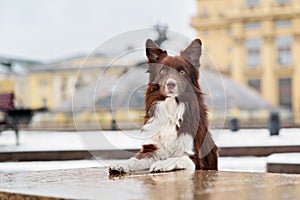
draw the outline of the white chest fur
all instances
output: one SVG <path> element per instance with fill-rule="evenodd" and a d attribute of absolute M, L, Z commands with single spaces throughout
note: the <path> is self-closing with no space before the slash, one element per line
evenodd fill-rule
<path fill-rule="evenodd" d="M 174 97 L 165 98 L 165 101 L 161 101 L 154 104 L 154 116 L 149 119 L 142 129 L 142 134 L 149 139 L 144 144 L 154 144 L 157 148 L 151 157 L 142 158 L 142 159 L 134 157 L 123 163 L 118 163 L 109 167 L 110 173 L 114 171 L 123 172 L 129 172 L 148 169 L 152 172 L 159 171 L 161 172 L 166 171 L 171 171 L 175 169 L 188 169 L 195 170 L 195 165 L 188 155 L 189 154 L 193 154 L 193 137 L 187 133 L 183 133 L 177 134 L 176 126 L 180 127 L 180 121 L 184 122 L 183 116 L 185 109 L 185 105 L 182 103 L 177 103 Z"/>
<path fill-rule="evenodd" d="M 155 108 L 154 116 L 150 118 L 148 122 L 144 126 L 142 130 L 142 134 L 149 137 L 149 140 L 145 143 L 150 144 L 154 144 L 158 146 L 160 150 L 162 150 L 164 154 L 168 157 L 173 156 L 180 156 L 184 153 L 191 152 L 193 148 L 193 138 L 189 134 L 185 134 L 178 136 L 176 126 L 179 128 L 180 126 L 180 121 L 185 120 L 182 118 L 185 110 L 185 105 L 182 103 L 177 103 L 174 97 L 168 97 L 164 101 L 158 102 L 154 104 Z"/>

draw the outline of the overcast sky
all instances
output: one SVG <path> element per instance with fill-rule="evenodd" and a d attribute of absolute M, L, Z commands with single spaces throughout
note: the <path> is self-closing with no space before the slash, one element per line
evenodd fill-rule
<path fill-rule="evenodd" d="M 190 26 L 191 17 L 196 14 L 196 0 L 96 0 L 0 0 L 0 55 L 16 56 L 20 57 L 40 59 L 53 59 L 80 53 L 87 53 L 93 50 L 103 42 L 120 33 L 142 28 L 150 27 L 158 23 L 167 24 L 170 29 L 178 32 L 192 38 L 196 36 L 196 32 Z"/>

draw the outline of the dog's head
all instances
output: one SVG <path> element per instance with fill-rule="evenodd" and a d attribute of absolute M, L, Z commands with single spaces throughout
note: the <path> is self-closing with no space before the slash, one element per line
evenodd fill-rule
<path fill-rule="evenodd" d="M 146 53 L 148 60 L 148 71 L 150 74 L 149 81 L 153 90 L 158 90 L 164 96 L 173 96 L 177 97 L 188 91 L 192 91 L 194 87 L 199 88 L 198 80 L 199 76 L 198 70 L 200 66 L 199 60 L 202 52 L 202 44 L 200 39 L 196 39 L 189 44 L 184 50 L 182 50 L 179 56 L 169 56 L 165 50 L 163 50 L 151 40 L 149 38 L 146 43 Z"/>

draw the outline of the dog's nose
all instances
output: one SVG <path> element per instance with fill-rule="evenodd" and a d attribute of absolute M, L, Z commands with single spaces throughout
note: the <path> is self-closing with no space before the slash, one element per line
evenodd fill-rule
<path fill-rule="evenodd" d="M 176 81 L 171 79 L 170 81 L 170 78 L 167 82 L 167 86 L 168 90 L 173 90 L 176 86 Z"/>

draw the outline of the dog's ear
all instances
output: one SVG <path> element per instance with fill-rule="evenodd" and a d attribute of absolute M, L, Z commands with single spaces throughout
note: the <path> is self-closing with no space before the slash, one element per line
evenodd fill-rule
<path fill-rule="evenodd" d="M 146 54 L 148 59 L 148 63 L 156 63 L 161 59 L 166 56 L 167 56 L 167 52 L 163 50 L 156 44 L 150 39 L 147 39 L 146 44 Z"/>
<path fill-rule="evenodd" d="M 187 61 L 195 67 L 198 68 L 200 67 L 200 57 L 202 53 L 202 43 L 200 39 L 196 39 L 192 41 L 185 49 L 181 51 L 180 55 Z"/>

